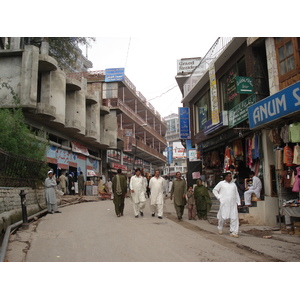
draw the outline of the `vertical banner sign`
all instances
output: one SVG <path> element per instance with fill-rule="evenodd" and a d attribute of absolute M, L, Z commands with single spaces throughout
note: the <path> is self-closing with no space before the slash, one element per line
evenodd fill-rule
<path fill-rule="evenodd" d="M 179 107 L 178 109 L 179 119 L 179 123 L 180 139 L 190 139 L 190 111 L 188 107 Z"/>
<path fill-rule="evenodd" d="M 124 151 L 131 152 L 132 150 L 132 129 L 128 129 L 124 130 Z"/>
<path fill-rule="evenodd" d="M 173 160 L 173 147 L 169 147 L 171 146 L 167 147 L 167 156 L 168 164 L 171 164 Z"/>
<path fill-rule="evenodd" d="M 210 65 L 209 69 L 210 87 L 211 104 L 212 116 L 212 125 L 217 124 L 220 122 L 219 113 L 218 100 L 217 93 L 216 80 L 215 71 L 214 62 Z"/>

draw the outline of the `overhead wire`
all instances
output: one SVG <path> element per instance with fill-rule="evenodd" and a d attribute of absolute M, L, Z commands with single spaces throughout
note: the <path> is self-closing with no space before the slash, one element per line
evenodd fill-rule
<path fill-rule="evenodd" d="M 130 36 L 129 40 L 127 52 L 125 63 L 125 66 L 124 67 L 126 68 L 128 58 L 130 47 L 131 42 L 131 38 Z"/>

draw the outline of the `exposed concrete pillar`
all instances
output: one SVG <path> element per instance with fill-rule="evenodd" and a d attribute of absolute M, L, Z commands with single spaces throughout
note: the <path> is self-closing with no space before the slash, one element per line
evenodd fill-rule
<path fill-rule="evenodd" d="M 50 54 L 49 53 L 49 43 L 44 41 L 41 43 L 41 47 L 40 50 L 41 54 L 46 55 Z"/>
<path fill-rule="evenodd" d="M 10 44 L 10 49 L 13 50 L 18 50 L 20 49 L 20 45 L 21 39 L 20 37 L 11 37 Z"/>
<path fill-rule="evenodd" d="M 275 45 L 275 41 L 273 37 L 267 37 L 265 41 L 266 52 L 267 62 L 268 73 L 269 81 L 269 85 L 270 95 L 272 95 L 280 91 L 279 84 L 279 79 L 277 63 L 276 52 Z"/>

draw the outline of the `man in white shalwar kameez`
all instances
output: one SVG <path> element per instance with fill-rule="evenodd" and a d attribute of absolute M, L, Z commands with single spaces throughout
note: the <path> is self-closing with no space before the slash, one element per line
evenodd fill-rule
<path fill-rule="evenodd" d="M 240 197 L 237 188 L 236 184 L 232 180 L 232 174 L 229 172 L 225 174 L 225 180 L 221 181 L 217 184 L 213 190 L 213 193 L 220 202 L 219 210 L 217 215 L 218 221 L 218 228 L 219 234 L 222 234 L 222 230 L 226 219 L 230 219 L 230 236 L 234 237 L 238 237 L 239 228 L 238 211 L 237 207 L 241 205 Z"/>
<path fill-rule="evenodd" d="M 131 177 L 129 187 L 130 185 L 131 197 L 131 203 L 132 201 L 135 217 L 138 218 L 139 216 L 139 212 L 142 217 L 144 215 L 143 212 L 145 205 L 146 200 L 145 196 L 146 190 L 146 184 L 144 178 L 141 174 L 141 173 L 140 169 L 136 169 L 135 174 L 135 175 Z"/>
<path fill-rule="evenodd" d="M 150 206 L 153 218 L 155 215 L 156 209 L 157 211 L 159 220 L 160 219 L 162 219 L 163 213 L 163 205 L 164 203 L 163 198 L 163 194 L 165 186 L 165 180 L 164 178 L 160 176 L 160 171 L 156 169 L 154 177 L 151 178 L 149 183 L 149 187 L 151 192 L 150 197 Z"/>
<path fill-rule="evenodd" d="M 253 192 L 257 198 L 260 198 L 261 188 L 262 190 L 262 185 L 261 180 L 257 177 L 253 171 L 252 170 L 249 174 L 249 176 L 252 180 L 252 186 L 251 186 L 244 192 L 244 196 L 245 206 L 251 206 L 251 198 Z"/>

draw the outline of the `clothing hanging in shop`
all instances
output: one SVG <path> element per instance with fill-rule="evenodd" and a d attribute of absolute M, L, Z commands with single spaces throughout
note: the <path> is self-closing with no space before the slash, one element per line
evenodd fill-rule
<path fill-rule="evenodd" d="M 297 165 L 300 165 L 300 147 L 299 145 L 295 145 L 293 151 L 293 163 Z"/>
<path fill-rule="evenodd" d="M 272 129 L 271 129 L 268 136 L 272 143 L 276 146 L 280 146 L 282 144 L 282 140 L 280 136 L 280 134 L 278 128 L 274 128 Z"/>
<path fill-rule="evenodd" d="M 247 154 L 247 166 L 251 167 L 252 163 L 253 163 L 252 156 L 252 139 L 250 138 L 246 140 Z"/>
<path fill-rule="evenodd" d="M 244 155 L 243 151 L 242 140 L 240 139 L 233 141 L 233 149 L 234 155 L 235 157 L 239 156 L 243 156 Z"/>
<path fill-rule="evenodd" d="M 281 148 L 277 148 L 276 150 L 275 148 L 275 163 L 276 171 L 282 171 L 283 169 L 283 150 Z"/>
<path fill-rule="evenodd" d="M 287 166 L 292 166 L 293 164 L 293 152 L 291 148 L 287 145 L 286 145 L 283 150 L 284 153 L 283 158 L 283 163 Z"/>
<path fill-rule="evenodd" d="M 294 172 L 290 168 L 287 170 L 285 170 L 281 172 L 281 178 L 282 182 L 281 182 L 285 188 L 290 188 L 291 186 L 292 176 Z"/>
<path fill-rule="evenodd" d="M 295 182 L 294 182 L 292 191 L 295 192 L 300 192 L 300 167 L 299 165 L 296 169 L 296 173 L 297 172 L 295 176 Z"/>
<path fill-rule="evenodd" d="M 288 125 L 284 125 L 281 129 L 280 134 L 280 136 L 284 143 L 288 143 L 290 142 L 289 133 L 289 127 Z"/>
<path fill-rule="evenodd" d="M 300 123 L 294 123 L 289 125 L 289 134 L 290 140 L 292 143 L 296 143 L 300 142 Z"/>

